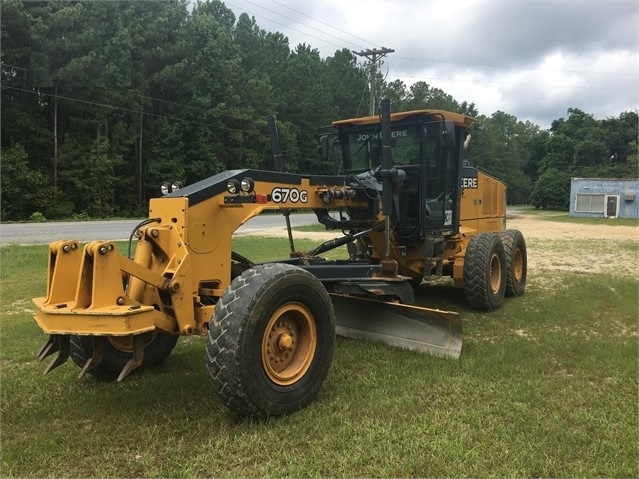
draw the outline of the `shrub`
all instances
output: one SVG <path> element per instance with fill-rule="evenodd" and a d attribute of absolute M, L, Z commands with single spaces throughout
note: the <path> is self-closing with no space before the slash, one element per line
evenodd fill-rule
<path fill-rule="evenodd" d="M 29 217 L 29 221 L 34 222 L 45 222 L 48 220 L 47 219 L 42 213 L 38 212 L 33 212 Z"/>
<path fill-rule="evenodd" d="M 530 202 L 537 208 L 553 210 L 568 210 L 570 202 L 570 175 L 557 169 L 551 168 L 542 174 L 535 184 L 531 193 Z"/>

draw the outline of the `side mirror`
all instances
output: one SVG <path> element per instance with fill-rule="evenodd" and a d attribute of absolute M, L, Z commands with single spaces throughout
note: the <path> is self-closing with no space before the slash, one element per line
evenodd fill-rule
<path fill-rule="evenodd" d="M 455 133 L 455 123 L 451 120 L 446 120 L 442 123 L 440 123 L 440 145 L 444 148 L 453 148 L 456 142 Z"/>
<path fill-rule="evenodd" d="M 319 144 L 317 148 L 318 148 L 319 156 L 321 161 L 327 161 L 329 158 L 329 135 L 322 135 L 319 139 Z"/>

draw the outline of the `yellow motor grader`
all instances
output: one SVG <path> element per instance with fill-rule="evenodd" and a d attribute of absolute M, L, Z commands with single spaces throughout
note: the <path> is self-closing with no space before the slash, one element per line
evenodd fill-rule
<path fill-rule="evenodd" d="M 206 335 L 205 363 L 213 389 L 229 408 L 240 415 L 271 416 L 287 413 L 309 404 L 323 383 L 331 364 L 336 335 L 375 340 L 396 346 L 457 358 L 462 346 L 461 322 L 458 313 L 414 306 L 414 288 L 426 280 L 448 275 L 474 308 L 488 311 L 499 307 L 505 295 L 521 295 L 526 283 L 526 246 L 521 232 L 505 229 L 505 185 L 490 175 L 468 165 L 465 155 L 471 117 L 439 110 L 421 110 L 391 114 L 388 100 L 381 103 L 381 115 L 334 122 L 319 138 L 320 157 L 334 160 L 335 175 L 285 174 L 274 121 L 270 121 L 276 171 L 229 170 L 150 200 L 149 217 L 136 228 L 137 241 L 134 256 L 119 254 L 113 241 L 93 241 L 81 247 L 74 239 L 50 244 L 46 296 L 34 299 L 36 323 L 50 336 L 38 355 L 41 360 L 55 353 L 45 374 L 71 358 L 80 368 L 80 378 L 87 373 L 99 378 L 121 380 L 136 369 L 159 364 L 170 355 L 180 335 Z M 232 250 L 233 233 L 245 222 L 265 211 L 281 211 L 286 218 L 291 252 L 289 257 L 256 264 Z M 295 251 L 288 214 L 299 209 L 313 210 L 320 224 L 343 233 L 309 251 Z M 326 259 L 322 254 L 343 245 L 344 259 Z"/>

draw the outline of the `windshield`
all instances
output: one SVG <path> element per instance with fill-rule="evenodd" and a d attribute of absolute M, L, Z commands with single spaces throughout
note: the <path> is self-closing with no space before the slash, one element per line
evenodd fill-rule
<path fill-rule="evenodd" d="M 349 132 L 342 138 L 345 155 L 350 160 L 349 169 L 376 169 L 381 163 L 381 132 L 378 125 L 374 125 L 369 128 Z M 418 125 L 410 125 L 391 128 L 391 143 L 393 164 L 401 165 L 420 164 L 420 142 L 418 132 Z"/>

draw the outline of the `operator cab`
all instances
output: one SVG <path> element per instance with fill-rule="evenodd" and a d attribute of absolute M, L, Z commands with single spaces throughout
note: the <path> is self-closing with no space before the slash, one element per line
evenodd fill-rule
<path fill-rule="evenodd" d="M 438 110 L 419 110 L 391 114 L 391 150 L 393 167 L 404 171 L 405 177 L 398 194 L 398 216 L 392 226 L 396 236 L 404 244 L 433 235 L 458 232 L 462 153 L 466 131 L 473 119 L 464 115 Z M 372 116 L 361 118 L 337 121 L 332 124 L 335 129 L 341 162 L 335 164 L 337 174 L 352 175 L 369 180 L 382 165 L 382 141 L 380 117 Z"/>

